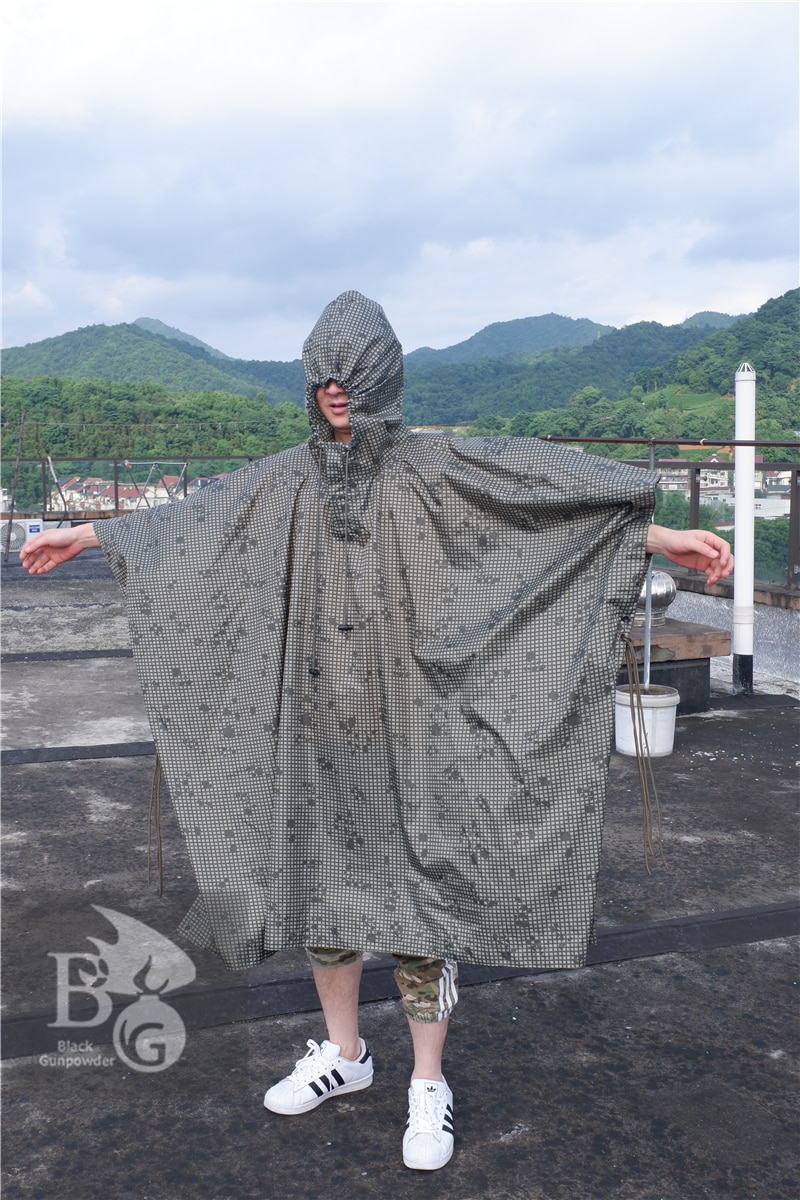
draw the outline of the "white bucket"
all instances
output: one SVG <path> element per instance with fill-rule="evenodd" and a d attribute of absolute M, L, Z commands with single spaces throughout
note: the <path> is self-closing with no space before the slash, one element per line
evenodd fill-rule
<path fill-rule="evenodd" d="M 658 685 L 651 685 L 647 692 L 641 691 L 642 713 L 638 709 L 638 701 L 634 695 L 634 711 L 641 747 L 644 752 L 643 722 L 651 757 L 669 756 L 673 749 L 676 710 L 680 699 L 677 689 Z M 616 687 L 615 708 L 615 723 L 616 749 L 619 753 L 632 756 L 636 754 L 629 687 L 625 685 Z"/>

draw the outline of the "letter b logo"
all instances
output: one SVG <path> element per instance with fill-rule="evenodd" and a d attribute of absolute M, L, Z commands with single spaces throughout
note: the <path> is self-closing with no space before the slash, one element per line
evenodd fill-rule
<path fill-rule="evenodd" d="M 112 1009 L 112 1001 L 105 987 L 108 976 L 106 965 L 100 956 L 92 953 L 51 953 L 47 956 L 55 958 L 57 965 L 57 1017 L 50 1027 L 91 1027 L 103 1024 L 110 1016 Z M 71 1002 L 73 996 L 85 996 L 94 1004 L 96 1012 L 87 1019 L 76 1019 L 73 1015 L 74 1009 Z"/>

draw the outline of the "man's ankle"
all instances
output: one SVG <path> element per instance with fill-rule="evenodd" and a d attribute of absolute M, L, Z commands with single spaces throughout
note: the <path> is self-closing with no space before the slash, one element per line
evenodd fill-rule
<path fill-rule="evenodd" d="M 362 1051 L 360 1038 L 357 1038 L 355 1042 L 351 1043 L 339 1043 L 339 1047 L 340 1057 L 352 1061 L 356 1061 L 361 1057 Z"/>

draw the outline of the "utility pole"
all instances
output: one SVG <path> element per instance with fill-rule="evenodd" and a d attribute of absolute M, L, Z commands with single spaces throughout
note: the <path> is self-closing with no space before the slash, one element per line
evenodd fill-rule
<path fill-rule="evenodd" d="M 753 695 L 754 588 L 755 447 L 737 445 L 735 451 L 735 522 L 734 545 L 735 558 L 733 624 L 733 688 L 735 693 Z M 756 372 L 749 363 L 743 361 L 735 375 L 735 437 L 737 441 L 755 441 Z"/>

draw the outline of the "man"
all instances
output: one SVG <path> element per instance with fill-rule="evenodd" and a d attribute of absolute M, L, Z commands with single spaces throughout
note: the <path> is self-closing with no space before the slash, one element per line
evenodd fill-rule
<path fill-rule="evenodd" d="M 706 531 L 676 532 L 651 525 L 655 475 L 531 439 L 460 439 L 411 434 L 402 424 L 402 350 L 379 305 L 349 291 L 327 306 L 303 348 L 311 442 L 247 467 L 182 503 L 75 530 L 46 532 L 25 545 L 22 562 L 34 573 L 47 571 L 91 545 L 101 545 L 126 596 L 133 646 L 148 712 L 201 893 L 180 929 L 235 968 L 252 965 L 282 947 L 307 946 L 329 1036 L 264 1096 L 267 1108 L 284 1115 L 309 1111 L 331 1096 L 370 1086 L 373 1062 L 357 1028 L 362 952 L 391 953 L 415 1051 L 403 1159 L 413 1169 L 434 1170 L 448 1162 L 453 1150 L 452 1095 L 441 1072 L 442 1053 L 457 992 L 456 960 L 546 968 L 580 966 L 590 939 L 612 721 L 611 703 L 623 636 L 631 620 L 650 553 L 660 553 L 717 581 L 733 568 L 728 543 Z"/>

